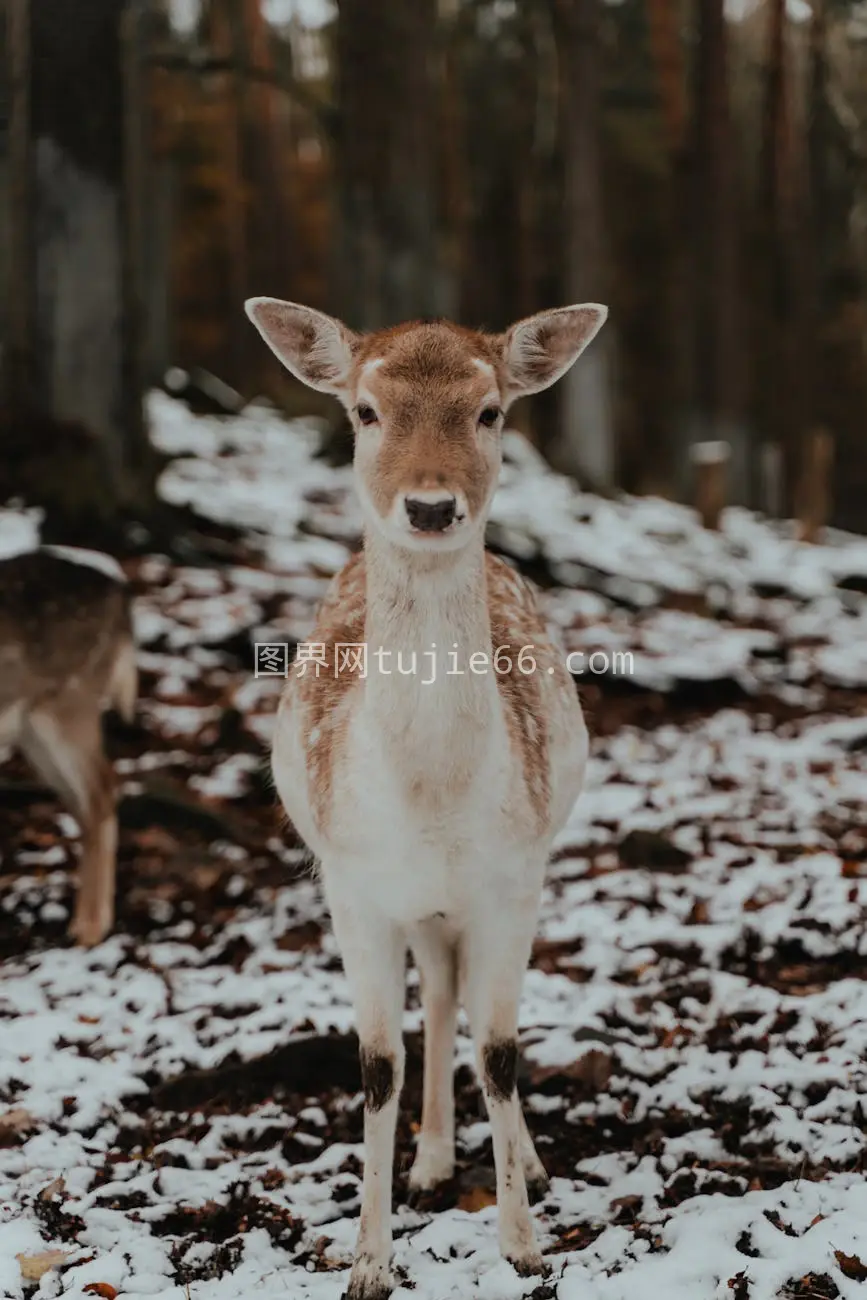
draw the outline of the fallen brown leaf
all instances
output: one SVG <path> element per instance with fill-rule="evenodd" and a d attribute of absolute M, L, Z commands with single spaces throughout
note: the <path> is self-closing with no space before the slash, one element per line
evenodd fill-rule
<path fill-rule="evenodd" d="M 679 1025 L 670 1028 L 666 1031 L 660 1043 L 661 1048 L 670 1048 L 676 1045 L 682 1045 L 689 1042 L 691 1037 L 690 1032 L 684 1027 Z"/>
<path fill-rule="evenodd" d="M 84 1293 L 91 1294 L 102 1297 L 102 1300 L 114 1300 L 118 1294 L 117 1289 L 111 1284 L 104 1282 L 94 1282 L 84 1286 L 82 1289 Z"/>
<path fill-rule="evenodd" d="M 286 931 L 276 942 L 276 947 L 282 951 L 298 952 L 310 948 L 318 948 L 322 940 L 322 927 L 314 921 L 310 921 Z"/>
<path fill-rule="evenodd" d="M 61 1197 L 65 1189 L 65 1181 L 63 1177 L 59 1176 L 53 1180 L 42 1189 L 38 1195 L 38 1199 L 42 1202 L 50 1202 L 56 1195 Z"/>
<path fill-rule="evenodd" d="M 192 868 L 189 877 L 195 883 L 196 887 L 204 892 L 211 890 L 217 883 L 225 869 L 223 865 L 217 866 L 201 863 Z"/>
<path fill-rule="evenodd" d="M 643 1196 L 634 1194 L 613 1199 L 610 1203 L 609 1209 L 618 1211 L 614 1220 L 619 1224 L 634 1223 L 643 1206 Z"/>
<path fill-rule="evenodd" d="M 262 1177 L 262 1183 L 265 1190 L 274 1190 L 283 1185 L 286 1181 L 286 1175 L 280 1170 L 274 1167 L 268 1169 Z"/>
<path fill-rule="evenodd" d="M 845 1254 L 841 1251 L 835 1250 L 834 1254 L 841 1271 L 848 1279 L 859 1282 L 867 1282 L 867 1266 L 858 1256 Z"/>
<path fill-rule="evenodd" d="M 34 1130 L 37 1126 L 35 1120 L 26 1109 L 19 1107 L 7 1111 L 0 1115 L 0 1146 L 9 1145 L 12 1139 L 23 1135 Z"/>
<path fill-rule="evenodd" d="M 458 1198 L 458 1208 L 467 1212 L 475 1213 L 483 1209 L 496 1204 L 496 1193 L 485 1186 L 477 1186 L 469 1189 Z"/>
<path fill-rule="evenodd" d="M 45 1273 L 60 1266 L 70 1256 L 71 1252 L 54 1249 L 32 1255 L 19 1254 L 15 1255 L 20 1267 L 22 1278 L 27 1281 L 39 1281 Z"/>

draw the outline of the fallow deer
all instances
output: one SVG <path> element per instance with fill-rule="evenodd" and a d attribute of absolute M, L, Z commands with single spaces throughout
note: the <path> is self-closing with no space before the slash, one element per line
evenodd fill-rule
<path fill-rule="evenodd" d="M 409 1186 L 424 1190 L 453 1175 L 455 1149 L 453 1064 L 458 1003 L 468 1015 L 493 1136 L 501 1252 L 522 1275 L 544 1271 L 530 1210 L 527 1180 L 544 1185 L 547 1179 L 526 1126 L 516 1090 L 518 1005 L 532 944 L 549 849 L 582 789 L 589 741 L 575 686 L 540 617 L 531 585 L 485 548 L 483 531 L 500 472 L 503 415 L 517 398 L 547 388 L 566 372 L 604 323 L 608 309 L 589 303 L 539 313 L 494 336 L 443 323 L 416 322 L 361 336 L 318 310 L 266 297 L 247 302 L 247 313 L 277 357 L 303 383 L 340 399 L 355 426 L 354 467 L 364 518 L 363 548 L 334 579 L 310 639 L 316 653 L 296 658 L 279 705 L 272 759 L 274 782 L 289 818 L 319 862 L 324 891 L 357 1016 L 364 1097 L 365 1161 L 359 1236 L 348 1287 L 348 1300 L 381 1300 L 390 1294 L 392 1171 L 398 1101 L 404 1070 L 402 1035 L 406 949 L 411 949 L 419 969 L 425 1036 L 422 1125 Z M 367 646 L 367 670 L 358 658 L 341 648 Z"/>
<path fill-rule="evenodd" d="M 55 791 L 78 822 L 81 834 L 78 894 L 69 933 L 84 946 L 97 945 L 112 928 L 114 919 L 117 830 L 114 771 L 103 750 L 100 714 L 109 703 L 129 722 L 133 718 L 137 694 L 137 670 L 129 599 L 122 570 L 112 577 L 107 568 L 115 563 L 105 556 L 61 547 L 37 550 L 0 561 L 0 746 L 19 748 L 40 777 Z"/>

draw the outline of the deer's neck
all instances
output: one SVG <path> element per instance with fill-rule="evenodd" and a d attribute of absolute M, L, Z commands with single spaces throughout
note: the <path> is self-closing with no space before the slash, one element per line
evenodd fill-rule
<path fill-rule="evenodd" d="M 484 542 L 481 535 L 460 552 L 435 555 L 414 553 L 392 545 L 378 536 L 366 535 L 366 641 L 368 649 L 367 699 L 377 723 L 400 748 L 400 761 L 413 767 L 410 751 L 417 753 L 431 777 L 436 768 L 465 766 L 482 740 L 470 739 L 480 729 L 485 732 L 496 704 L 496 685 L 491 664 L 491 638 L 486 586 Z M 470 670 L 470 658 L 484 653 L 487 667 L 482 673 Z"/>

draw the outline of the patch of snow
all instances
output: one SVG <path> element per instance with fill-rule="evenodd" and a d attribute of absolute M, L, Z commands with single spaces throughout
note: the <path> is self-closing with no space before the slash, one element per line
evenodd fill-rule
<path fill-rule="evenodd" d="M 0 509 L 0 560 L 36 550 L 39 546 L 40 531 L 45 512 L 38 508 L 26 508 L 9 504 Z"/>

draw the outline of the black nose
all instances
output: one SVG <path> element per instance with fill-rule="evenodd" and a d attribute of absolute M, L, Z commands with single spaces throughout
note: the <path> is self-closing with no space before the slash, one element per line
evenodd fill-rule
<path fill-rule="evenodd" d="M 415 499 L 407 498 L 405 502 L 407 514 L 412 527 L 420 531 L 433 532 L 443 531 L 454 521 L 456 510 L 456 503 L 454 498 L 448 498 L 433 503 Z"/>

